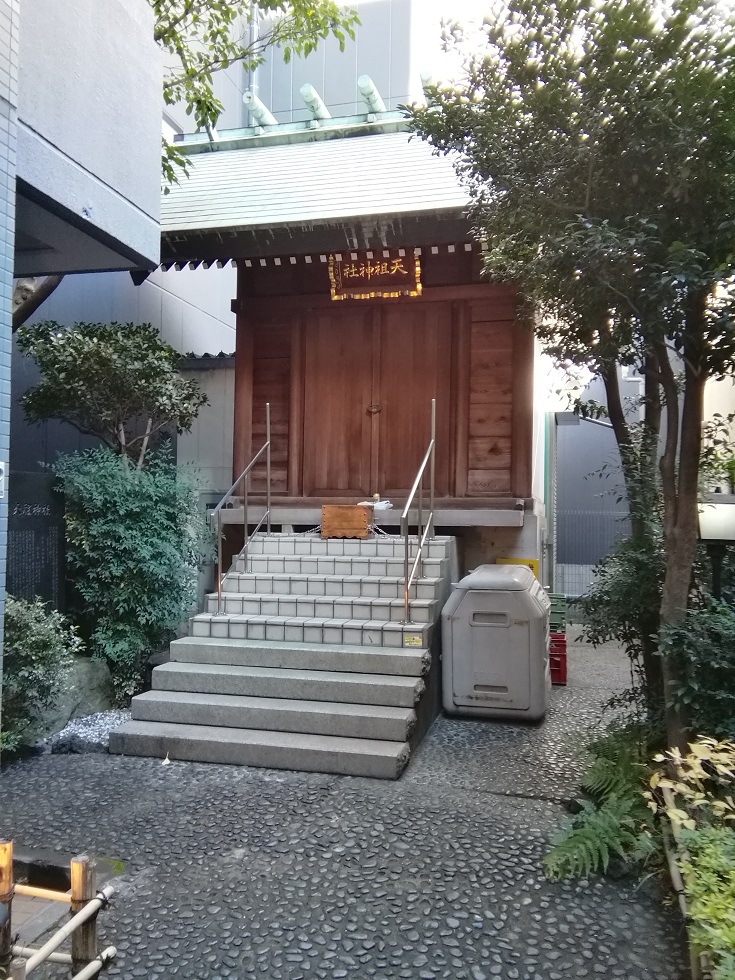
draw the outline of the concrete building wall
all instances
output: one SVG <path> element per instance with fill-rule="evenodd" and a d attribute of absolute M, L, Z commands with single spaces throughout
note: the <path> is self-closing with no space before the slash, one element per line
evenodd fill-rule
<path fill-rule="evenodd" d="M 2 637 L 5 591 L 7 548 L 7 502 L 6 479 L 10 431 L 11 316 L 14 257 L 17 105 L 19 10 L 19 0 L 0 0 L 0 278 L 0 464 L 3 472 L 0 481 L 0 698 L 1 703 L 3 650 Z"/>
<path fill-rule="evenodd" d="M 210 352 L 233 353 L 235 319 L 229 305 L 235 292 L 235 271 L 232 267 L 220 270 L 212 269 L 157 271 L 139 286 L 135 286 L 128 272 L 90 275 L 66 276 L 56 290 L 29 321 L 29 325 L 45 320 L 53 320 L 67 326 L 79 322 L 148 322 L 160 328 L 161 336 L 179 352 L 200 355 Z M 70 452 L 89 447 L 93 442 L 81 436 L 70 426 L 55 421 L 29 426 L 19 403 L 20 396 L 39 378 L 32 360 L 14 350 L 13 359 L 12 410 L 13 444 L 10 451 L 13 472 L 39 472 L 61 452 Z M 230 401 L 229 434 L 227 448 L 229 462 L 213 463 L 211 453 L 215 443 L 208 438 L 201 441 L 209 454 L 203 468 L 227 467 L 228 488 L 232 462 L 232 405 Z M 211 395 L 213 401 L 218 402 L 218 395 Z"/>
<path fill-rule="evenodd" d="M 43 197 L 68 210 L 84 223 L 153 261 L 157 260 L 160 244 L 158 222 L 160 207 L 160 66 L 153 34 L 153 15 L 147 0 L 74 0 L 73 4 L 49 0 L 31 0 L 20 7 L 20 81 L 18 103 L 18 176 Z M 120 152 L 109 152 L 116 145 Z"/>
<path fill-rule="evenodd" d="M 180 464 L 192 466 L 196 473 L 204 495 L 213 494 L 218 500 L 230 488 L 232 481 L 234 406 L 235 375 L 233 359 L 228 359 L 224 368 L 218 362 L 211 366 L 185 370 L 185 376 L 196 380 L 209 399 L 209 403 L 202 408 L 190 431 L 177 437 L 177 459 Z"/>

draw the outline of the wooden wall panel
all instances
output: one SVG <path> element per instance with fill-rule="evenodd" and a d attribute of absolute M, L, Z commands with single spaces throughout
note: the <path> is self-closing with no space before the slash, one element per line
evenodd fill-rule
<path fill-rule="evenodd" d="M 515 300 L 509 295 L 494 302 L 470 302 L 470 320 L 469 337 L 470 359 L 469 396 L 467 431 L 467 495 L 482 496 L 511 492 L 512 447 L 513 363 Z"/>
<path fill-rule="evenodd" d="M 290 409 L 292 316 L 286 316 L 265 320 L 261 318 L 253 326 L 252 436 L 252 455 L 264 444 L 266 437 L 266 416 L 265 405 L 269 401 L 271 410 L 271 447 L 272 494 L 284 495 L 288 492 L 289 438 Z M 266 466 L 259 464 L 254 470 L 250 486 L 253 493 L 260 494 L 266 491 Z"/>

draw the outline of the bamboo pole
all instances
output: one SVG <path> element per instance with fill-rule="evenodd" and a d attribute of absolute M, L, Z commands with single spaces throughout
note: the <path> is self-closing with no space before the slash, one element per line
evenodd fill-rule
<path fill-rule="evenodd" d="M 11 961 L 8 977 L 9 975 L 9 980 L 25 980 L 26 976 L 26 961 L 21 958 L 16 958 Z"/>
<path fill-rule="evenodd" d="M 105 949 L 92 961 L 78 973 L 72 977 L 72 980 L 90 980 L 98 974 L 104 966 L 105 966 L 113 959 L 117 952 L 116 947 L 110 946 Z"/>
<path fill-rule="evenodd" d="M 43 947 L 42 947 L 28 960 L 26 968 L 28 974 L 47 959 L 49 953 L 55 951 L 80 925 L 96 915 L 101 907 L 106 904 L 114 893 L 114 889 L 110 886 L 105 886 L 82 910 L 72 917 L 66 925 L 59 928 Z"/>
<path fill-rule="evenodd" d="M 15 957 L 19 957 L 25 959 L 30 959 L 38 952 L 38 948 L 24 946 L 16 944 L 12 948 L 12 952 Z M 67 953 L 51 952 L 46 957 L 47 962 L 70 965 L 72 961 L 71 954 Z"/>
<path fill-rule="evenodd" d="M 700 980 L 703 976 L 703 959 L 707 958 L 692 942 L 689 935 L 689 918 L 684 883 L 679 865 L 679 859 L 685 857 L 686 851 L 681 849 L 681 842 L 679 828 L 666 814 L 665 819 L 668 823 L 674 846 L 672 847 L 669 838 L 669 831 L 664 824 L 663 843 L 673 887 L 677 894 L 687 933 L 687 942 L 692 980 Z M 662 792 L 667 809 L 672 809 L 676 808 L 676 802 L 670 789 L 663 787 Z"/>
<path fill-rule="evenodd" d="M 0 968 L 7 973 L 12 957 L 12 927 L 11 923 L 13 890 L 13 843 L 9 840 L 0 840 Z"/>
<path fill-rule="evenodd" d="M 96 863 L 90 860 L 87 855 L 79 855 L 72 860 L 70 865 L 71 875 L 71 908 L 73 913 L 79 913 L 96 895 Z M 97 957 L 98 953 L 96 914 L 79 925 L 72 936 L 72 972 L 76 973 Z"/>
<path fill-rule="evenodd" d="M 51 901 L 59 901 L 70 905 L 71 899 L 71 891 L 62 892 L 23 884 L 15 884 L 14 889 L 15 894 L 29 897 L 33 897 Z"/>

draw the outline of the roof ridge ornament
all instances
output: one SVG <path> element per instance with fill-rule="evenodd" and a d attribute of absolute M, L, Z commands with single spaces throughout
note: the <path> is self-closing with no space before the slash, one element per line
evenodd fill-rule
<path fill-rule="evenodd" d="M 262 127 L 279 125 L 275 118 L 258 96 L 252 90 L 248 90 L 242 96 L 243 102 L 248 108 L 257 125 Z"/>
<path fill-rule="evenodd" d="M 331 118 L 331 114 L 314 86 L 307 82 L 302 85 L 300 89 L 300 94 L 304 102 L 315 120 L 325 120 Z"/>
<path fill-rule="evenodd" d="M 383 113 L 387 111 L 386 106 L 375 84 L 369 75 L 365 74 L 358 77 L 357 82 L 359 91 L 362 98 L 371 113 Z"/>

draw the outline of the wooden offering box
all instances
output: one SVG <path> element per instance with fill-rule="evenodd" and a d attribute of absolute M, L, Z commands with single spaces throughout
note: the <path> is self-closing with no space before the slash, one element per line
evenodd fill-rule
<path fill-rule="evenodd" d="M 321 538 L 355 538 L 364 539 L 368 538 L 369 507 L 354 505 L 322 505 Z"/>

